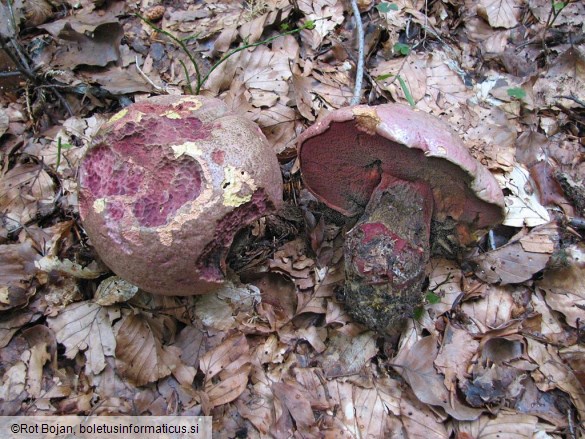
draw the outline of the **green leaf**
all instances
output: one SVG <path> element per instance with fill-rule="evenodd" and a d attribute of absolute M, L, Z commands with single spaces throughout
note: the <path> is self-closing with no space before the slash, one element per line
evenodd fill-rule
<path fill-rule="evenodd" d="M 281 23 L 280 28 L 281 32 L 285 32 L 290 30 L 290 25 L 287 23 Z"/>
<path fill-rule="evenodd" d="M 419 307 L 414 309 L 413 318 L 418 321 L 422 318 L 424 312 L 424 308 L 423 307 Z"/>
<path fill-rule="evenodd" d="M 553 7 L 554 13 L 558 14 L 561 11 L 567 6 L 567 3 L 565 2 L 555 2 L 557 3 L 553 3 Z"/>
<path fill-rule="evenodd" d="M 314 20 L 308 20 L 304 23 L 303 28 L 307 29 L 312 30 L 315 28 L 315 24 Z"/>
<path fill-rule="evenodd" d="M 401 43 L 397 43 L 393 46 L 393 50 L 398 53 L 405 56 L 409 54 L 410 53 L 410 49 L 409 45 Z"/>
<path fill-rule="evenodd" d="M 375 78 L 378 81 L 382 81 L 394 76 L 393 74 L 389 73 L 388 74 L 384 74 L 380 75 Z"/>
<path fill-rule="evenodd" d="M 398 11 L 399 7 L 395 4 L 391 3 L 383 2 L 376 6 L 376 9 L 381 13 L 387 13 L 391 11 Z"/>
<path fill-rule="evenodd" d="M 526 95 L 526 91 L 523 89 L 519 87 L 515 87 L 507 89 L 507 93 L 510 97 L 522 100 Z"/>
<path fill-rule="evenodd" d="M 74 145 L 67 143 L 62 143 L 61 137 L 58 137 L 57 142 L 57 158 L 55 168 L 57 171 L 61 162 L 61 153 L 62 149 L 68 149 L 72 147 Z"/>
<path fill-rule="evenodd" d="M 434 293 L 429 291 L 426 296 L 426 299 L 427 303 L 431 304 L 436 304 L 440 302 L 441 300 L 440 296 L 439 296 Z"/>
<path fill-rule="evenodd" d="M 400 75 L 398 75 L 397 78 L 405 95 L 405 97 L 412 108 L 413 108 L 417 105 L 416 104 L 409 90 L 407 85 Z"/>

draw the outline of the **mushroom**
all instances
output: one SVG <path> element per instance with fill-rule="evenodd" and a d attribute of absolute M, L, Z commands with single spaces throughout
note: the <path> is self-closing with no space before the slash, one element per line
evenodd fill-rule
<path fill-rule="evenodd" d="M 426 265 L 431 255 L 431 229 L 450 229 L 461 245 L 468 245 L 484 230 L 502 221 L 503 213 L 503 194 L 491 173 L 471 156 L 457 135 L 436 117 L 396 104 L 386 104 L 377 106 L 353 106 L 335 110 L 299 136 L 298 149 L 302 178 L 308 190 L 329 207 L 349 217 L 362 215 L 347 234 L 344 248 L 345 266 L 345 301 L 350 314 L 358 321 L 375 330 L 390 334 L 423 303 L 423 289 Z"/>
<path fill-rule="evenodd" d="M 100 130 L 87 151 L 79 170 L 79 207 L 81 220 L 89 238 L 103 262 L 119 276 L 148 292 L 166 295 L 191 295 L 207 293 L 223 285 L 226 273 L 226 257 L 235 235 L 240 229 L 280 206 L 282 202 L 282 183 L 279 163 L 257 124 L 242 116 L 231 112 L 221 100 L 199 96 L 158 96 L 133 104 L 114 115 Z"/>

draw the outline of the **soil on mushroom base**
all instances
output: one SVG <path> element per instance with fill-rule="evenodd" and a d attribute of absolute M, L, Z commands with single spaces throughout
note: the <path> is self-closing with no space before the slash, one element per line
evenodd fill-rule
<path fill-rule="evenodd" d="M 375 190 L 363 216 L 347 235 L 345 249 L 345 270 L 346 274 L 345 295 L 349 313 L 358 321 L 373 329 L 385 334 L 390 334 L 402 324 L 403 320 L 413 315 L 415 309 L 422 304 L 423 295 L 422 288 L 425 278 L 425 268 L 430 255 L 429 244 L 433 199 L 430 187 L 424 181 L 408 182 L 384 175 L 381 183 Z"/>

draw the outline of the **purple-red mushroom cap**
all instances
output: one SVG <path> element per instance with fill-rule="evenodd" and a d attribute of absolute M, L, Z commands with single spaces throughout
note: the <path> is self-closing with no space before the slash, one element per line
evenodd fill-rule
<path fill-rule="evenodd" d="M 433 192 L 433 219 L 443 221 L 448 217 L 467 226 L 469 231 L 481 230 L 500 223 L 503 217 L 504 200 L 502 191 L 492 174 L 471 155 L 458 136 L 445 124 L 434 116 L 397 104 L 386 104 L 377 106 L 361 105 L 337 109 L 299 135 L 298 144 L 301 173 L 306 187 L 323 203 L 347 216 L 354 216 L 362 213 L 383 174 L 407 181 L 426 181 Z"/>
<path fill-rule="evenodd" d="M 131 105 L 115 115 L 102 127 L 86 153 L 79 171 L 79 192 L 80 214 L 83 225 L 100 258 L 119 276 L 148 292 L 167 295 L 191 295 L 207 293 L 221 286 L 225 282 L 226 257 L 235 235 L 240 229 L 279 207 L 282 202 L 282 182 L 279 164 L 264 135 L 256 124 L 243 116 L 230 112 L 221 100 L 199 96 L 156 96 Z"/>

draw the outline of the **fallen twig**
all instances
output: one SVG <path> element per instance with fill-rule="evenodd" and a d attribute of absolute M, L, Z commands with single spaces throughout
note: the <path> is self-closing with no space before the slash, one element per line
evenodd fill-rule
<path fill-rule="evenodd" d="M 356 76 L 354 90 L 350 105 L 355 105 L 359 104 L 361 97 L 361 93 L 364 65 L 364 35 L 363 26 L 357 0 L 351 0 L 351 4 L 356 24 L 356 29 L 358 41 L 358 55 L 356 71 Z"/>

